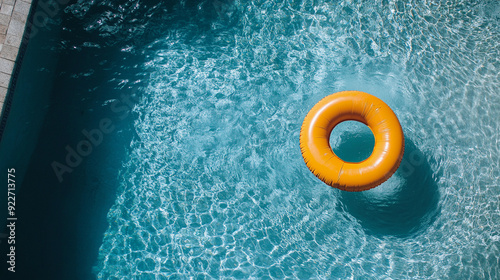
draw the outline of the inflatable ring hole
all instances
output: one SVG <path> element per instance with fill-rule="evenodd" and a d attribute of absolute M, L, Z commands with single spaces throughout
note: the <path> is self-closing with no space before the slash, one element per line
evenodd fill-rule
<path fill-rule="evenodd" d="M 351 162 L 356 163 L 361 162 L 369 158 L 373 151 L 375 143 L 375 138 L 372 132 L 368 126 L 358 121 L 345 121 L 338 124 L 333 130 L 330 135 L 329 143 L 334 153 L 341 159 L 346 162 Z"/>

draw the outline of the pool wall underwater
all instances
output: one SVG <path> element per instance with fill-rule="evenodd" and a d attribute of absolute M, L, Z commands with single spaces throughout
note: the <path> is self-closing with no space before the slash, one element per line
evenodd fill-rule
<path fill-rule="evenodd" d="M 0 243 L 1 279 L 500 279 L 500 268 L 500 84 L 500 5 L 494 1 L 289 1 L 94 1 L 74 0 L 59 6 L 58 10 L 26 45 L 0 147 L 0 166 L 4 175 L 9 167 L 19 172 L 16 190 L 16 274 L 7 272 L 7 242 Z M 324 97 L 341 90 L 359 90 L 373 94 L 388 104 L 399 118 L 405 135 L 405 153 L 398 171 L 381 186 L 362 193 L 348 193 L 326 186 L 309 171 L 300 155 L 299 130 L 308 110 Z M 374 138 L 366 128 L 347 123 L 333 130 L 330 146 L 344 160 L 360 161 L 371 153 Z M 39 0 L 33 11 L 43 11 Z M 2 206 L 7 197 L 1 192 Z"/>
<path fill-rule="evenodd" d="M 74 76 L 67 78 L 63 73 L 74 66 L 75 59 L 62 51 L 65 38 L 60 24 L 64 21 L 64 7 L 59 0 L 49 4 L 59 5 L 56 13 L 51 16 L 44 25 L 36 25 L 37 33 L 26 37 L 16 67 L 16 71 L 8 98 L 12 103 L 8 115 L 4 114 L 4 123 L 0 149 L 2 170 L 15 168 L 16 172 L 16 255 L 16 273 L 7 272 L 10 246 L 2 237 L 1 250 L 2 269 L 0 273 L 2 279 L 93 279 L 91 268 L 96 260 L 103 233 L 107 226 L 106 214 L 114 199 L 114 175 L 109 173 L 120 164 L 120 160 L 103 167 L 96 165 L 103 157 L 117 159 L 119 151 L 103 153 L 104 147 L 121 141 L 119 136 L 109 135 L 73 172 L 60 181 L 52 167 L 53 162 L 65 163 L 68 146 L 76 150 L 78 143 L 87 138 L 81 132 L 85 129 L 90 132 L 99 127 L 99 122 L 104 117 L 97 117 L 91 121 L 84 117 L 85 111 L 94 110 L 82 102 L 79 90 L 90 84 L 83 80 L 79 83 L 74 83 L 78 78 Z M 117 130 L 123 129 L 121 118 L 128 107 L 116 106 L 121 111 L 117 113 L 110 110 L 108 114 Z M 34 1 L 32 15 L 47 15 L 46 1 Z M 6 227 L 7 211 L 1 211 L 3 237 L 10 232 Z M 7 192 L 1 192 L 0 199 L 7 210 Z M 77 73 L 77 69 L 68 71 L 72 74 Z"/>

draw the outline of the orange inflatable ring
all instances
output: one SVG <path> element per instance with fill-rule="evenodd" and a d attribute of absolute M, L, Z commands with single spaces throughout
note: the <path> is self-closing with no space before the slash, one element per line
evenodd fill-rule
<path fill-rule="evenodd" d="M 402 159 L 404 151 L 404 135 L 400 124 L 396 116 L 389 106 L 377 97 L 358 91 L 344 91 L 327 96 L 316 104 L 305 117 L 300 134 L 300 147 L 304 161 L 313 174 L 325 183 L 333 187 L 347 191 L 363 191 L 376 187 L 390 178 L 397 169 Z M 375 143 L 372 155 L 362 162 L 355 163 L 342 161 L 332 150 L 329 143 L 330 135 L 335 126 L 344 121 L 350 120 L 362 122 L 370 128 L 375 138 Z"/>

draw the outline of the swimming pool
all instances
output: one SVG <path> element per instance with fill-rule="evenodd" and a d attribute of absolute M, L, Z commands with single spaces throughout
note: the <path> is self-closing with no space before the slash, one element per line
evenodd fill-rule
<path fill-rule="evenodd" d="M 71 226 L 71 237 L 87 230 L 100 239 L 91 241 L 93 250 L 84 268 L 100 279 L 218 279 L 222 278 L 377 279 L 500 279 L 500 124 L 500 5 L 494 1 L 215 1 L 154 3 L 150 1 L 77 1 L 63 9 L 61 39 L 54 49 L 64 57 L 59 61 L 60 79 L 54 82 L 60 99 L 51 101 L 55 113 L 49 113 L 45 124 L 72 128 L 58 135 L 64 140 L 46 144 L 49 148 L 40 177 L 73 190 L 85 188 L 95 197 L 87 199 L 102 213 L 109 208 L 106 225 L 101 219 L 95 233 L 78 223 Z M 384 100 L 398 116 L 406 137 L 405 156 L 397 173 L 383 185 L 363 193 L 346 193 L 326 186 L 309 172 L 300 154 L 299 139 L 300 126 L 309 109 L 325 95 L 347 89 L 366 91 Z M 354 161 L 370 153 L 373 139 L 362 126 L 347 124 L 335 130 L 330 145 L 343 157 Z M 106 118 L 115 129 L 103 133 L 102 142 L 58 183 L 52 164 L 55 160 L 63 165 L 70 148 L 76 150 L 86 136 L 81 130 L 95 131 Z M 58 120 L 65 111 L 72 121 Z M 79 217 L 93 217 L 93 213 L 80 213 Z"/>

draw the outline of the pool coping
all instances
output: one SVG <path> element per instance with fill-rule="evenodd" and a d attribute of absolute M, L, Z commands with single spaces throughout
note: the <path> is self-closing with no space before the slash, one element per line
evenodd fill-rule
<path fill-rule="evenodd" d="M 11 107 L 14 93 L 24 54 L 29 40 L 33 18 L 33 7 L 36 7 L 37 0 L 0 0 L 0 106 L 1 110 L 0 115 L 0 141 L 1 141 Z"/>

